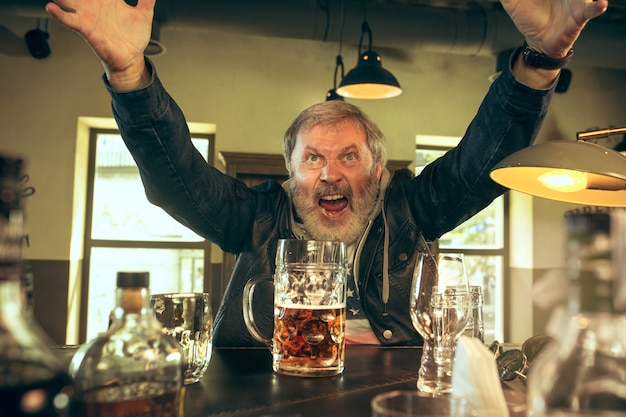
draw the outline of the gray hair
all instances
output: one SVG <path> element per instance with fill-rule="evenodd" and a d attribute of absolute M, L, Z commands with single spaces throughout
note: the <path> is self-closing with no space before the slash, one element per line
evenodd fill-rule
<path fill-rule="evenodd" d="M 283 140 L 283 154 L 288 172 L 291 175 L 290 159 L 298 136 L 309 131 L 314 127 L 319 125 L 331 127 L 345 120 L 351 120 L 358 127 L 362 128 L 366 136 L 366 140 L 373 157 L 375 163 L 380 163 L 384 167 L 387 161 L 386 146 L 386 140 L 383 134 L 375 123 L 357 106 L 338 100 L 333 100 L 315 104 L 302 111 L 285 132 Z"/>

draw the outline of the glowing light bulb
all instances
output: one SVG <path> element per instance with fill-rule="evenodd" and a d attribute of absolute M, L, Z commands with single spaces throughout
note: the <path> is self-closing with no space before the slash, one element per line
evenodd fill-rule
<path fill-rule="evenodd" d="M 588 175 L 586 172 L 574 171 L 570 170 L 556 169 L 557 170 L 552 170 L 541 175 L 537 178 L 544 186 L 553 190 L 561 192 L 574 192 L 586 189 L 588 185 Z"/>

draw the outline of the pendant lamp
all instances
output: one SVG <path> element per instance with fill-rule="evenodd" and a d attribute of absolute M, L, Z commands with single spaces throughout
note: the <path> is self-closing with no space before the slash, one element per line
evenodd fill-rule
<path fill-rule="evenodd" d="M 366 20 L 363 20 L 361 34 L 359 44 L 359 55 L 356 67 L 351 70 L 342 80 L 337 91 L 339 95 L 350 98 L 365 99 L 376 99 L 396 97 L 401 94 L 400 84 L 392 73 L 382 67 L 382 58 L 378 53 L 372 50 L 372 32 Z M 368 49 L 362 53 L 363 38 L 366 33 L 368 36 Z"/>
<path fill-rule="evenodd" d="M 619 207 L 626 207 L 626 156 L 608 147 L 586 141 L 590 139 L 606 138 L 614 135 L 626 133 L 626 127 L 593 130 L 585 132 L 578 132 L 576 141 L 562 140 L 546 142 L 528 147 L 512 154 L 496 165 L 490 173 L 490 177 L 496 182 L 508 188 L 528 194 L 557 201 L 596 206 Z"/>
<path fill-rule="evenodd" d="M 344 74 L 344 68 L 343 59 L 340 53 L 336 58 L 336 64 L 334 73 L 333 84 L 333 88 L 329 90 L 326 94 L 326 101 L 339 100 L 344 101 L 344 97 L 337 93 L 337 76 L 340 69 L 341 77 L 343 80 Z"/>

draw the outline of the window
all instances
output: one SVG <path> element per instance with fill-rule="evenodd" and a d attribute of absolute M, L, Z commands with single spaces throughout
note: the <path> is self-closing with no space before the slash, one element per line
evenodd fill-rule
<path fill-rule="evenodd" d="M 470 280 L 470 285 L 478 285 L 482 287 L 484 301 L 483 306 L 483 312 L 485 328 L 485 342 L 489 343 L 494 340 L 503 340 L 503 331 L 504 315 L 503 300 L 504 294 L 503 285 L 505 278 L 507 261 L 506 256 L 506 238 L 505 233 L 508 228 L 506 222 L 507 194 L 496 199 L 486 208 L 453 230 L 443 235 L 438 241 L 438 247 L 441 252 L 461 252 L 465 254 L 466 264 Z M 461 138 L 417 135 L 415 173 L 419 174 L 425 165 L 441 156 L 449 149 L 455 146 Z"/>
<path fill-rule="evenodd" d="M 85 249 L 83 273 L 83 294 L 81 308 L 80 336 L 82 340 L 90 340 L 107 328 L 111 311 L 115 303 L 116 276 L 118 271 L 150 271 L 150 293 L 173 292 L 203 292 L 208 277 L 210 258 L 210 243 L 177 222 L 161 209 L 148 202 L 134 161 L 117 130 L 91 129 L 89 143 L 87 206 L 85 233 Z M 192 141 L 207 161 L 213 161 L 214 135 L 193 135 Z"/>

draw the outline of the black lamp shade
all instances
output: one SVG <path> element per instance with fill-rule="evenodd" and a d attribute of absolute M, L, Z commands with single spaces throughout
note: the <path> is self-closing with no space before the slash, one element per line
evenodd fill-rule
<path fill-rule="evenodd" d="M 373 99 L 388 98 L 400 95 L 402 91 L 400 87 L 399 83 L 392 73 L 386 70 L 382 66 L 382 60 L 379 54 L 374 51 L 370 50 L 361 54 L 356 67 L 351 70 L 342 80 L 337 91 L 339 95 L 350 98 Z"/>

